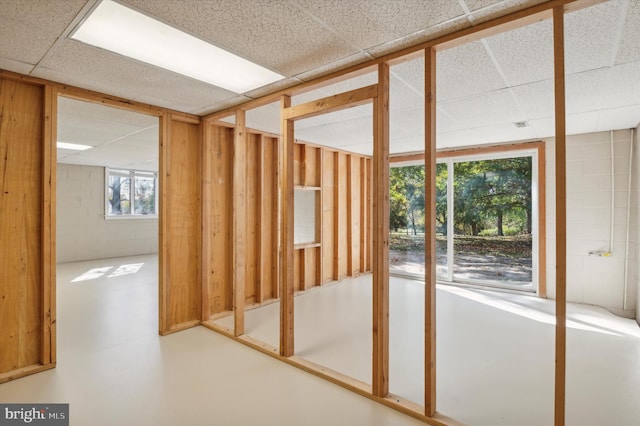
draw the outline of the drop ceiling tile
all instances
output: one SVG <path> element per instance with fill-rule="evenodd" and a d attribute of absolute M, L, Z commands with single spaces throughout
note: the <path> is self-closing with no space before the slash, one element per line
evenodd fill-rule
<path fill-rule="evenodd" d="M 390 99 L 389 104 L 390 112 L 407 109 L 412 109 L 418 107 L 424 107 L 424 96 L 421 92 L 417 92 L 412 88 L 397 78 L 391 76 L 390 87 Z"/>
<path fill-rule="evenodd" d="M 5 70 L 23 74 L 29 74 L 35 65 L 22 62 L 4 58 L 0 57 L 0 68 Z"/>
<path fill-rule="evenodd" d="M 621 1 L 614 0 L 574 12 L 565 15 L 565 69 L 567 74 L 571 74 L 612 65 L 613 61 L 613 53 L 615 52 L 618 29 L 618 24 L 621 11 Z"/>
<path fill-rule="evenodd" d="M 300 79 L 293 77 L 289 78 L 286 78 L 251 91 L 244 93 L 244 96 L 255 99 L 259 98 L 266 95 L 286 89 L 292 87 L 301 83 L 302 81 Z"/>
<path fill-rule="evenodd" d="M 467 129 L 444 133 L 437 133 L 436 144 L 437 149 L 442 149 L 460 147 L 466 147 L 471 145 L 471 141 L 474 140 L 472 131 Z"/>
<path fill-rule="evenodd" d="M 315 66 L 306 71 L 296 74 L 295 77 L 303 81 L 310 81 L 323 76 L 330 74 L 335 71 L 347 68 L 353 65 L 358 65 L 371 59 L 371 57 L 362 52 L 359 52 L 340 58 L 336 60 Z"/>
<path fill-rule="evenodd" d="M 371 143 L 364 143 L 360 144 L 344 146 L 336 146 L 335 148 L 354 153 L 371 157 L 373 154 L 373 147 Z"/>
<path fill-rule="evenodd" d="M 504 88 L 505 84 L 490 58 L 481 42 L 476 41 L 443 51 L 437 53 L 437 96 L 439 101 L 461 98 L 499 89 Z"/>
<path fill-rule="evenodd" d="M 502 0 L 463 0 L 467 7 L 471 12 L 491 6 L 495 6 L 502 2 Z"/>
<path fill-rule="evenodd" d="M 618 47 L 618 51 L 615 63 L 618 64 L 635 61 L 640 61 L 640 1 L 632 1 L 634 0 L 628 2 L 628 8 L 623 31 L 621 35 L 621 39 Z"/>
<path fill-rule="evenodd" d="M 597 128 L 597 123 L 600 112 L 596 111 L 590 111 L 592 112 L 587 112 L 571 114 L 567 114 L 566 119 L 566 134 L 579 134 L 595 132 Z"/>
<path fill-rule="evenodd" d="M 280 103 L 274 103 L 250 110 L 246 111 L 246 125 L 250 128 L 276 134 L 280 134 Z"/>
<path fill-rule="evenodd" d="M 472 17 L 475 24 L 487 21 L 511 13 L 545 2 L 547 0 L 506 0 L 490 5 L 485 5 L 484 9 L 472 10 Z M 467 2 L 467 4 L 472 3 L 474 2 Z"/>
<path fill-rule="evenodd" d="M 364 118 L 371 118 L 373 110 L 371 104 L 367 104 L 335 112 L 324 114 L 317 116 L 296 121 L 295 126 L 296 129 L 305 129 L 323 126 L 341 125 Z M 369 132 L 373 130 L 365 130 Z"/>
<path fill-rule="evenodd" d="M 424 152 L 424 136 L 413 135 L 402 138 L 399 138 L 393 141 L 393 144 L 390 144 L 390 154 L 392 155 L 408 153 L 415 152 Z"/>
<path fill-rule="evenodd" d="M 542 138 L 555 137 L 555 121 L 552 115 L 552 117 L 543 118 L 531 120 L 528 121 L 529 125 L 534 131 L 537 138 Z"/>
<path fill-rule="evenodd" d="M 291 3 L 296 4 L 333 30 L 352 45 L 364 50 L 392 40 L 398 39 L 424 29 L 463 15 L 464 12 L 458 3 L 450 0 L 434 0 L 427 2 L 420 0 L 406 0 L 401 2 L 384 0 L 352 0 L 347 2 L 340 0 L 292 0 Z"/>
<path fill-rule="evenodd" d="M 292 105 L 297 105 L 313 101 L 338 94 L 375 84 L 377 83 L 377 73 L 367 73 L 362 75 L 322 87 L 318 89 L 312 90 L 292 97 Z"/>
<path fill-rule="evenodd" d="M 520 110 L 509 90 L 505 89 L 472 97 L 439 103 L 439 107 L 458 122 L 465 128 L 471 128 L 482 127 L 507 123 L 514 127 L 513 122 L 524 121 L 526 117 Z"/>
<path fill-rule="evenodd" d="M 536 119 L 553 117 L 555 105 L 554 96 L 554 84 L 552 79 L 543 81 L 527 84 L 511 88 L 512 92 L 515 96 L 523 110 L 527 120 L 532 120 Z"/>
<path fill-rule="evenodd" d="M 367 49 L 368 53 L 375 57 L 379 57 L 407 48 L 412 47 L 416 45 L 454 32 L 471 26 L 471 24 L 464 14 L 449 21 L 443 22 L 434 26 L 418 31 L 408 36 L 386 42 L 374 47 Z"/>
<path fill-rule="evenodd" d="M 235 93 L 213 86 L 155 67 L 68 39 L 56 47 L 33 73 L 36 76 L 73 84 L 80 87 L 139 101 L 162 107 L 170 108 L 185 112 L 194 110 L 213 103 L 215 101 L 236 97 Z"/>
<path fill-rule="evenodd" d="M 192 114 L 199 115 L 206 115 L 215 112 L 219 111 L 236 106 L 242 104 L 251 100 L 252 99 L 242 95 L 238 95 L 233 97 L 225 99 L 220 100 L 211 104 L 198 108 L 188 112 Z"/>
<path fill-rule="evenodd" d="M 600 115 L 598 118 L 596 131 L 603 131 L 636 128 L 640 123 L 640 104 L 610 109 L 600 111 Z"/>
<path fill-rule="evenodd" d="M 73 20 L 85 4 L 87 0 L 61 0 L 39 1 L 9 0 L 0 0 L 0 12 L 2 20 L 0 27 L 0 57 L 36 65 Z"/>
<path fill-rule="evenodd" d="M 296 138 L 312 143 L 333 147 L 372 143 L 373 135 L 373 118 L 369 116 L 346 121 L 306 128 L 301 128 L 296 130 Z"/>
<path fill-rule="evenodd" d="M 424 108 L 417 108 L 405 110 L 390 112 L 390 120 L 393 126 L 390 132 L 390 136 L 392 139 L 402 137 L 414 135 L 424 137 L 424 123 L 425 117 Z"/>
<path fill-rule="evenodd" d="M 356 53 L 356 49 L 350 46 L 307 13 L 283 0 L 259 0 L 173 1 L 141 0 L 126 0 L 126 3 L 177 28 L 184 29 L 194 35 L 286 76 L 293 76 Z"/>
<path fill-rule="evenodd" d="M 118 123 L 145 128 L 153 125 L 157 125 L 158 121 L 157 117 L 94 103 L 81 101 L 60 96 L 58 99 L 58 114 L 66 120 L 68 119 L 74 122 L 102 122 L 118 124 Z"/>
<path fill-rule="evenodd" d="M 610 71 L 608 80 L 601 95 L 602 99 L 603 108 L 612 108 L 622 106 L 636 105 L 640 104 L 640 61 L 621 64 L 614 66 Z"/>
<path fill-rule="evenodd" d="M 602 108 L 605 94 L 605 85 L 609 72 L 609 68 L 595 70 L 579 73 L 566 76 L 565 101 L 567 114 L 574 114 L 592 111 L 596 111 Z"/>
<path fill-rule="evenodd" d="M 495 35 L 485 39 L 488 45 L 505 76 L 509 85 L 514 86 L 552 78 L 554 69 L 553 60 L 553 29 L 551 20 L 547 20 Z"/>
<path fill-rule="evenodd" d="M 425 77 L 424 75 L 425 71 L 424 58 L 420 56 L 420 58 L 400 63 L 390 67 L 390 73 L 394 76 L 401 80 L 415 91 L 415 92 L 423 95 L 425 85 L 424 81 Z"/>

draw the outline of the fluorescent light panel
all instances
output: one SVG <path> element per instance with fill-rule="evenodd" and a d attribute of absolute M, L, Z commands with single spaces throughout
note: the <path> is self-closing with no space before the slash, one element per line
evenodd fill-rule
<path fill-rule="evenodd" d="M 150 64 L 232 91 L 238 93 L 243 93 L 279 80 L 285 77 L 267 69 L 145 15 L 110 0 L 103 0 L 73 34 L 70 38 Z"/>
<path fill-rule="evenodd" d="M 74 150 L 82 151 L 87 150 L 93 148 L 93 146 L 78 144 L 63 142 L 57 142 L 57 148 L 63 149 Z"/>

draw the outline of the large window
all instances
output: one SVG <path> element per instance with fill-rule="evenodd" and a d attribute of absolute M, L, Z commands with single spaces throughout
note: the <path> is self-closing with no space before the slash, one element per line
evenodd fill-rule
<path fill-rule="evenodd" d="M 157 215 L 157 172 L 114 169 L 106 168 L 105 176 L 106 190 L 105 214 L 107 218 L 122 217 L 145 217 Z"/>
<path fill-rule="evenodd" d="M 436 173 L 436 255 L 438 281 L 497 286 L 528 291 L 545 290 L 538 288 L 537 260 L 538 256 L 538 153 L 535 148 L 483 154 L 481 150 L 471 151 L 469 155 L 439 156 Z M 424 258 L 424 179 L 424 164 L 411 165 L 401 164 L 390 169 L 390 272 L 403 275 L 421 275 L 425 273 Z"/>

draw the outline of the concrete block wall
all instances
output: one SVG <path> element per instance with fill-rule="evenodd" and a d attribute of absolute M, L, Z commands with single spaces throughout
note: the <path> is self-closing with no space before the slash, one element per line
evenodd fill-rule
<path fill-rule="evenodd" d="M 612 213 L 611 206 L 612 183 L 611 168 L 611 133 L 607 132 L 568 136 L 567 143 L 567 301 L 602 306 L 619 315 L 634 317 L 636 308 L 636 293 L 632 283 L 627 288 L 627 307 L 624 307 L 624 288 L 625 260 L 632 252 L 626 253 L 626 226 L 629 173 L 629 151 L 631 140 L 631 130 L 613 131 L 614 189 L 614 208 Z M 555 231 L 555 140 L 550 138 L 547 142 L 547 167 L 546 171 L 547 197 L 547 283 L 549 297 L 555 297 Z M 612 253 L 608 256 L 589 255 L 589 252 Z M 613 220 L 613 244 L 610 248 L 611 220 Z"/>
<path fill-rule="evenodd" d="M 294 194 L 294 243 L 316 242 L 315 228 L 316 196 L 316 191 L 304 190 L 296 190 Z"/>
<path fill-rule="evenodd" d="M 103 167 L 58 164 L 57 177 L 57 263 L 63 263 L 87 260 L 154 253 L 158 252 L 158 219 L 116 219 L 108 220 L 104 218 L 105 189 L 104 185 L 105 173 Z"/>

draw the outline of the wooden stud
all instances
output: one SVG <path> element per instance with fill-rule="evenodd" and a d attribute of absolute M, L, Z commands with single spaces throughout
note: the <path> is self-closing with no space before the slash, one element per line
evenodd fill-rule
<path fill-rule="evenodd" d="M 324 161 L 324 153 L 322 148 L 317 148 L 317 179 L 320 189 L 316 194 L 316 221 L 315 240 L 321 244 L 317 249 L 316 264 L 316 281 L 318 286 L 323 285 L 323 261 L 324 257 L 322 244 L 324 243 L 324 236 L 323 201 L 324 175 L 323 171 Z"/>
<path fill-rule="evenodd" d="M 389 389 L 389 242 L 389 64 L 383 63 L 378 66 L 378 95 L 374 103 L 374 139 L 373 172 L 373 268 L 373 366 L 372 391 L 375 396 L 382 397 L 387 396 Z"/>
<path fill-rule="evenodd" d="M 347 247 L 347 276 L 354 276 L 353 251 L 353 209 L 352 194 L 353 190 L 352 187 L 353 183 L 352 170 L 352 164 L 353 156 L 349 153 L 346 157 L 347 165 L 347 172 L 345 177 L 346 181 L 346 192 L 347 201 L 346 205 L 347 225 L 346 233 Z"/>
<path fill-rule="evenodd" d="M 436 189 L 435 185 L 436 175 L 436 52 L 434 48 L 425 49 L 425 359 L 425 414 L 431 418 L 436 412 Z"/>
<path fill-rule="evenodd" d="M 567 277 L 566 250 L 566 150 L 565 104 L 564 30 L 564 12 L 563 7 L 555 7 L 553 11 L 554 73 L 555 103 L 555 137 L 556 189 L 556 323 L 555 346 L 555 409 L 554 418 L 556 426 L 563 426 L 565 422 L 566 366 L 566 281 Z"/>
<path fill-rule="evenodd" d="M 340 249 L 341 233 L 342 231 L 340 225 L 340 188 L 341 184 L 340 177 L 340 153 L 336 151 L 333 155 L 334 159 L 333 180 L 334 185 L 333 220 L 333 280 L 340 280 Z"/>
<path fill-rule="evenodd" d="M 266 137 L 261 135 L 258 142 L 258 149 L 257 174 L 259 181 L 259 187 L 257 192 L 256 203 L 258 207 L 257 228 L 257 245 L 258 249 L 257 272 L 257 284 L 255 298 L 255 303 L 261 303 L 264 299 L 264 288 L 270 280 L 265 275 L 265 265 L 263 260 L 265 256 L 265 248 L 263 242 L 266 238 L 266 233 L 269 229 L 268 226 L 264 226 L 264 217 L 262 213 L 263 206 L 266 202 L 264 197 L 265 193 L 266 181 L 265 176 L 268 172 L 265 168 L 265 143 Z"/>
<path fill-rule="evenodd" d="M 202 173 L 201 188 L 202 198 L 202 236 L 203 234 L 201 277 L 202 284 L 201 289 L 202 293 L 201 298 L 201 321 L 205 321 L 209 319 L 211 315 L 210 289 L 211 285 L 211 256 L 212 258 L 210 239 L 212 223 L 211 219 L 213 210 L 212 190 L 211 186 L 213 163 L 213 145 L 211 128 L 212 124 L 206 120 L 201 123 L 202 141 Z"/>
<path fill-rule="evenodd" d="M 281 162 L 279 168 L 282 177 L 280 181 L 281 215 L 281 234 L 280 238 L 282 255 L 281 262 L 281 269 L 282 277 L 280 285 L 280 356 L 289 357 L 294 354 L 294 262 L 294 240 L 294 222 L 293 218 L 294 208 L 293 202 L 294 192 L 293 150 L 294 146 L 294 124 L 292 120 L 286 119 L 283 111 L 281 126 L 282 139 L 280 149 Z M 283 96 L 281 100 L 282 111 L 291 106 L 291 97 Z"/>
<path fill-rule="evenodd" d="M 160 197 L 158 201 L 160 213 L 159 218 L 159 252 L 158 256 L 159 268 L 159 333 L 162 335 L 170 331 L 170 321 L 168 308 L 169 304 L 169 293 L 168 289 L 169 281 L 168 260 L 167 256 L 169 245 L 168 219 L 167 186 L 167 176 L 171 159 L 169 154 L 171 129 L 171 118 L 169 113 L 164 113 L 160 118 L 159 126 L 160 130 L 159 169 L 158 175 L 159 179 Z"/>
<path fill-rule="evenodd" d="M 546 165 L 546 155 L 544 142 L 539 142 L 537 157 L 538 165 L 538 297 L 547 298 L 547 287 L 546 278 L 547 266 L 546 247 L 547 243 L 546 238 Z"/>
<path fill-rule="evenodd" d="M 367 186 L 367 161 L 365 157 L 361 157 L 360 160 L 360 173 L 359 177 L 360 189 L 360 225 L 359 242 L 360 246 L 359 259 L 359 264 L 360 272 L 363 273 L 367 271 L 366 262 L 366 254 L 368 247 L 368 242 L 366 214 L 368 204 L 367 203 L 367 194 L 368 190 Z"/>
<path fill-rule="evenodd" d="M 236 125 L 234 134 L 233 155 L 233 233 L 232 243 L 233 245 L 232 254 L 233 300 L 234 324 L 234 332 L 236 336 L 244 335 L 244 315 L 246 272 L 247 224 L 246 210 L 247 204 L 246 198 L 247 184 L 246 180 L 247 170 L 247 140 L 245 111 L 239 109 L 236 114 Z"/>
<path fill-rule="evenodd" d="M 57 90 L 49 85 L 44 87 L 44 121 L 43 144 L 43 199 L 42 248 L 43 252 L 42 261 L 42 313 L 43 317 L 42 322 L 41 364 L 45 365 L 56 362 L 56 251 L 56 186 L 57 180 L 56 175 L 57 163 L 56 159 L 57 125 Z"/>
<path fill-rule="evenodd" d="M 319 115 L 337 111 L 348 108 L 365 104 L 370 103 L 372 98 L 377 97 L 377 89 L 376 85 L 372 85 L 320 99 L 306 103 L 286 108 L 283 111 L 283 119 L 296 120 L 313 117 Z"/>

